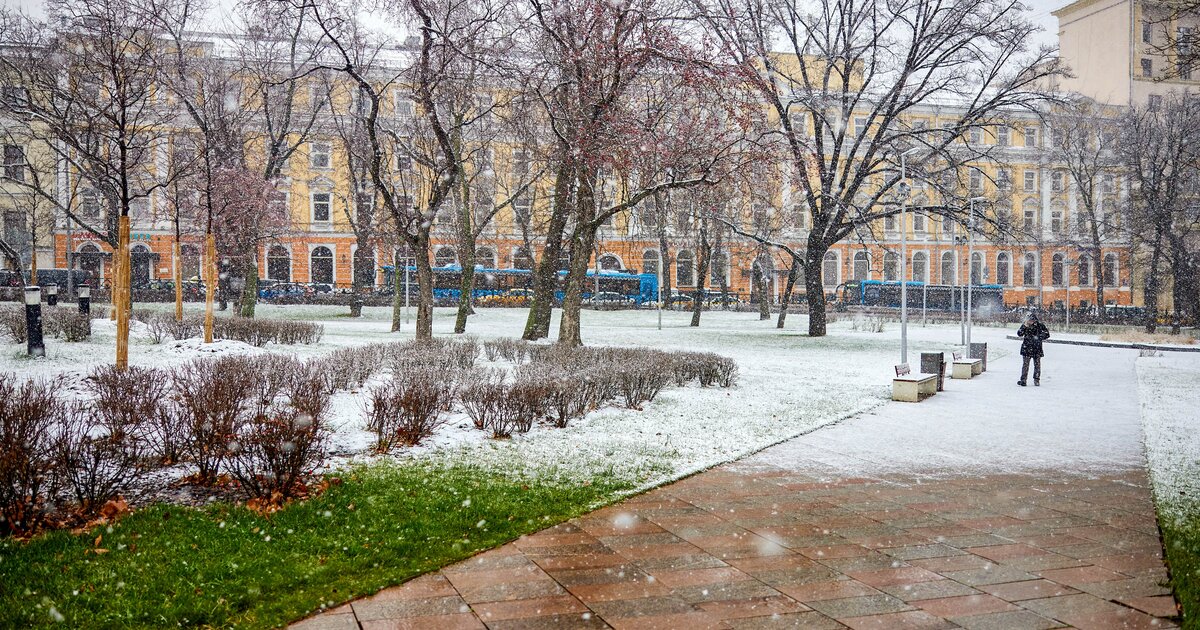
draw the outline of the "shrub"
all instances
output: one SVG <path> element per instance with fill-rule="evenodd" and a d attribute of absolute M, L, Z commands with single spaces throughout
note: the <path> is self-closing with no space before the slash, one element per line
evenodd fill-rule
<path fill-rule="evenodd" d="M 546 407 L 551 388 L 546 377 L 542 371 L 528 370 L 522 370 L 517 373 L 513 383 L 506 393 L 507 401 L 515 430 L 522 433 L 528 432 L 537 420 L 546 416 Z"/>
<path fill-rule="evenodd" d="M 147 426 L 138 422 L 128 422 L 123 414 L 108 415 L 93 413 L 96 409 L 84 403 L 75 403 L 67 407 L 56 444 L 56 450 L 61 472 L 84 515 L 94 514 L 108 501 L 128 492 L 132 484 L 146 468 L 145 456 L 148 450 Z"/>
<path fill-rule="evenodd" d="M 257 416 L 247 423 L 236 441 L 231 446 L 229 457 L 231 474 L 237 479 L 248 498 L 275 502 L 295 497 L 303 492 L 305 478 L 317 470 L 324 461 L 327 436 L 323 414 L 314 416 L 295 408 L 274 410 L 270 413 Z"/>
<path fill-rule="evenodd" d="M 640 361 L 631 363 L 624 369 L 617 371 L 616 378 L 619 389 L 627 408 L 640 408 L 642 403 L 652 401 L 658 394 L 673 378 L 673 374 L 668 363 L 659 357 L 645 357 Z"/>
<path fill-rule="evenodd" d="M 593 403 L 593 396 L 592 389 L 584 382 L 580 382 L 568 375 L 563 375 L 546 381 L 547 386 L 545 408 L 552 424 L 559 428 L 565 428 L 571 419 L 582 418 L 591 407 Z"/>
<path fill-rule="evenodd" d="M 204 318 L 200 315 L 184 315 L 183 320 L 177 320 L 172 316 L 161 316 L 155 320 L 165 329 L 167 334 L 177 341 L 199 336 L 203 334 L 203 326 Z"/>
<path fill-rule="evenodd" d="M 430 435 L 440 425 L 439 412 L 448 407 L 454 396 L 455 385 L 453 376 L 448 370 L 424 367 L 395 373 L 390 381 L 372 389 L 368 425 L 368 429 L 377 434 L 377 450 L 384 452 L 396 444 L 415 445 Z"/>
<path fill-rule="evenodd" d="M 738 369 L 736 363 L 731 359 L 710 353 L 705 353 L 700 363 L 699 376 L 700 384 L 705 387 L 716 385 L 723 387 L 732 387 L 736 382 Z"/>
<path fill-rule="evenodd" d="M 270 342 L 287 345 L 316 343 L 323 335 L 323 326 L 315 323 L 238 317 L 222 317 L 214 320 L 214 338 L 242 341 L 256 347 L 261 347 Z"/>
<path fill-rule="evenodd" d="M 469 374 L 459 392 L 459 399 L 464 409 L 477 429 L 491 428 L 496 426 L 496 419 L 503 411 L 505 397 L 504 374 L 501 370 L 481 369 Z"/>
<path fill-rule="evenodd" d="M 372 375 L 380 370 L 392 345 L 373 344 L 352 348 L 338 348 L 324 357 L 310 361 L 314 369 L 323 374 L 330 392 L 360 386 Z"/>
<path fill-rule="evenodd" d="M 494 361 L 500 358 L 513 363 L 522 363 L 530 354 L 532 345 L 521 339 L 503 338 L 489 341 L 484 344 L 484 350 L 489 360 Z"/>
<path fill-rule="evenodd" d="M 0 306 L 0 331 L 14 343 L 26 343 L 27 338 L 25 312 L 23 307 L 8 305 Z"/>
<path fill-rule="evenodd" d="M 94 412 L 96 425 L 107 428 L 110 433 L 127 433 L 135 435 L 143 442 L 142 452 L 153 450 L 165 461 L 176 461 L 178 435 L 164 431 L 163 417 L 166 413 L 165 402 L 170 391 L 170 374 L 164 370 L 131 366 L 122 372 L 111 365 L 93 369 L 85 381 L 85 386 L 92 396 L 91 408 Z"/>
<path fill-rule="evenodd" d="M 183 430 L 182 450 L 197 468 L 197 480 L 201 483 L 211 483 L 215 481 L 228 453 L 230 444 L 240 433 L 243 426 L 249 419 L 255 401 L 256 371 L 250 359 L 243 357 L 223 357 L 216 359 L 193 361 L 176 370 L 173 377 L 176 405 L 172 412 L 179 415 L 170 423 Z"/>
<path fill-rule="evenodd" d="M 47 502 L 57 491 L 61 480 L 55 454 L 55 438 L 63 410 L 63 404 L 54 391 L 60 386 L 58 381 L 29 381 L 18 385 L 13 374 L 0 374 L 0 532 L 22 534 L 33 532 L 44 523 Z"/>

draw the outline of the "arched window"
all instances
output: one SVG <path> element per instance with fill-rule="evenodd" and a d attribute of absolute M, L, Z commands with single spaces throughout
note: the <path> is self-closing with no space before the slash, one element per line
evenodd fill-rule
<path fill-rule="evenodd" d="M 836 252 L 827 252 L 823 259 L 823 285 L 830 287 L 835 287 L 839 282 L 839 264 Z"/>
<path fill-rule="evenodd" d="M 95 274 L 100 274 L 102 256 L 99 247 L 94 244 L 88 243 L 79 248 L 76 258 L 77 264 L 80 269 L 89 271 Z"/>
<path fill-rule="evenodd" d="M 689 250 L 681 250 L 676 257 L 676 284 L 679 286 L 691 286 L 695 284 L 694 256 Z"/>
<path fill-rule="evenodd" d="M 870 265 L 868 254 L 864 251 L 859 251 L 854 254 L 853 269 L 853 278 L 860 281 L 869 279 Z"/>
<path fill-rule="evenodd" d="M 886 252 L 884 256 L 883 268 L 884 280 L 889 281 L 896 281 L 899 277 L 899 256 L 893 252 Z"/>
<path fill-rule="evenodd" d="M 271 280 L 287 282 L 291 280 L 291 263 L 290 254 L 287 248 L 282 245 L 273 245 L 268 249 L 267 268 L 267 278 Z"/>
<path fill-rule="evenodd" d="M 956 266 L 953 252 L 947 252 L 942 253 L 940 265 L 940 283 L 948 285 L 956 284 Z"/>
<path fill-rule="evenodd" d="M 153 255 L 148 247 L 143 244 L 136 244 L 130 250 L 130 281 L 133 287 L 144 285 L 150 281 L 151 277 L 151 263 Z"/>
<path fill-rule="evenodd" d="M 1038 285 L 1037 260 L 1035 254 L 1031 253 L 1027 253 L 1024 258 L 1023 271 L 1023 285 L 1027 287 L 1033 287 Z"/>
<path fill-rule="evenodd" d="M 514 254 L 512 266 L 516 269 L 531 270 L 534 268 L 534 261 L 529 251 L 525 246 L 517 248 Z"/>
<path fill-rule="evenodd" d="M 447 267 L 456 264 L 457 260 L 457 254 L 455 248 L 443 246 L 437 249 L 435 253 L 435 259 L 434 263 L 436 267 Z"/>
<path fill-rule="evenodd" d="M 1010 258 L 1008 252 L 1001 252 L 997 254 L 996 265 L 996 283 L 1003 285 L 1010 285 Z"/>
<path fill-rule="evenodd" d="M 200 273 L 200 249 L 196 245 L 188 244 L 183 244 L 180 249 L 180 275 L 185 281 L 194 278 L 199 279 Z"/>
<path fill-rule="evenodd" d="M 976 285 L 981 284 L 986 280 L 984 270 L 984 261 L 982 253 L 976 252 L 971 256 L 970 284 Z"/>
<path fill-rule="evenodd" d="M 334 266 L 333 253 L 328 247 L 322 246 L 318 246 L 311 251 L 310 258 L 310 282 L 331 284 L 334 280 Z"/>
<path fill-rule="evenodd" d="M 1080 286 L 1091 286 L 1091 262 L 1089 257 L 1085 254 L 1081 254 L 1078 259 L 1077 265 L 1078 269 L 1078 282 Z"/>
<path fill-rule="evenodd" d="M 642 258 L 642 267 L 641 272 L 645 274 L 659 274 L 659 252 L 655 249 L 648 249 L 644 251 Z"/>
<path fill-rule="evenodd" d="M 606 271 L 618 271 L 624 268 L 621 261 L 615 254 L 607 253 L 600 257 L 599 262 L 600 269 Z"/>
<path fill-rule="evenodd" d="M 912 265 L 911 280 L 921 282 L 928 282 L 928 255 L 924 252 L 915 252 L 912 258 Z"/>
<path fill-rule="evenodd" d="M 494 251 L 489 247 L 477 248 L 475 255 L 475 264 L 477 267 L 492 268 L 496 268 L 496 257 Z"/>
<path fill-rule="evenodd" d="M 1062 254 L 1054 254 L 1052 257 L 1052 269 L 1051 267 L 1052 283 L 1055 286 L 1064 286 L 1064 258 Z"/>
<path fill-rule="evenodd" d="M 720 286 L 728 283 L 728 268 L 729 256 L 727 253 L 718 255 L 715 252 L 710 263 L 710 279 L 713 285 Z"/>
<path fill-rule="evenodd" d="M 1104 255 L 1103 273 L 1105 286 L 1119 286 L 1120 282 L 1120 278 L 1118 272 L 1118 256 L 1114 253 L 1109 253 Z"/>

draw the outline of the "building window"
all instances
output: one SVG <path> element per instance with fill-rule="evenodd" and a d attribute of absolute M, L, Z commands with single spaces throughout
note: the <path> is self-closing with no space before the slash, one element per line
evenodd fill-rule
<path fill-rule="evenodd" d="M 1085 253 L 1079 256 L 1077 263 L 1078 271 L 1078 284 L 1081 286 L 1091 286 L 1091 263 L 1090 259 Z"/>
<path fill-rule="evenodd" d="M 311 198 L 311 204 L 312 222 L 317 223 L 329 223 L 331 219 L 331 193 L 312 193 Z"/>
<path fill-rule="evenodd" d="M 912 258 L 912 269 L 911 280 L 921 282 L 927 282 L 928 278 L 928 268 L 927 270 L 928 258 L 924 252 L 916 252 Z"/>
<path fill-rule="evenodd" d="M 898 271 L 899 259 L 898 255 L 893 252 L 887 252 L 884 256 L 883 268 L 884 280 L 889 281 L 897 281 L 899 277 Z"/>
<path fill-rule="evenodd" d="M 1011 131 L 1009 127 L 1005 125 L 1000 125 L 997 129 L 997 144 L 1001 146 L 1009 146 L 1011 141 Z"/>
<path fill-rule="evenodd" d="M 309 158 L 310 160 L 310 167 L 316 169 L 327 169 L 331 168 L 331 147 L 330 143 L 324 142 L 312 142 L 309 144 L 310 150 Z"/>
<path fill-rule="evenodd" d="M 951 285 L 956 283 L 956 267 L 953 253 L 948 251 L 942 253 L 940 268 L 940 283 Z"/>
<path fill-rule="evenodd" d="M 1143 58 L 1140 60 L 1141 76 L 1144 77 L 1152 77 L 1153 73 L 1152 64 L 1152 60 L 1147 58 Z"/>
<path fill-rule="evenodd" d="M 644 251 L 642 258 L 642 266 L 641 273 L 646 274 L 659 274 L 659 252 L 655 249 L 648 249 Z"/>
<path fill-rule="evenodd" d="M 1054 254 L 1052 258 L 1052 268 L 1051 272 L 1052 276 L 1052 284 L 1055 286 L 1064 286 L 1064 258 L 1062 254 Z"/>
<path fill-rule="evenodd" d="M 1037 172 L 1033 170 L 1025 170 L 1023 173 L 1023 189 L 1027 192 L 1032 192 L 1036 191 Z"/>
<path fill-rule="evenodd" d="M 1064 179 L 1065 181 L 1064 173 L 1060 170 L 1052 171 L 1052 183 L 1051 188 L 1053 192 L 1062 192 L 1064 189 Z"/>
<path fill-rule="evenodd" d="M 833 287 L 838 285 L 839 273 L 839 264 L 837 255 L 833 252 L 828 252 L 824 255 L 823 262 L 823 275 L 822 280 L 824 285 L 828 287 Z"/>
<path fill-rule="evenodd" d="M 1104 256 L 1104 262 L 1102 271 L 1104 284 L 1107 286 L 1119 286 L 1118 263 L 1118 259 L 1116 253 L 1109 253 Z"/>
<path fill-rule="evenodd" d="M 926 233 L 926 218 L 923 213 L 915 212 L 913 214 L 913 232 L 917 234 Z"/>
<path fill-rule="evenodd" d="M 969 175 L 969 185 L 971 191 L 978 191 L 982 190 L 983 184 L 983 175 L 982 171 L 976 168 L 971 168 Z"/>
<path fill-rule="evenodd" d="M 1036 228 L 1037 222 L 1037 217 L 1039 208 L 1036 200 L 1032 199 L 1028 199 L 1023 202 L 1023 227 L 1027 232 L 1031 232 Z"/>
<path fill-rule="evenodd" d="M 409 153 L 401 151 L 396 154 L 396 168 L 399 173 L 406 174 L 411 171 L 413 164 L 412 156 Z"/>
<path fill-rule="evenodd" d="M 1010 261 L 1008 253 L 1002 252 L 997 255 L 996 264 L 996 283 L 1003 285 L 1009 285 L 1010 267 Z"/>
<path fill-rule="evenodd" d="M 496 268 L 496 254 L 491 248 L 487 247 L 477 248 L 475 255 L 475 263 L 476 267 L 481 267 L 492 269 Z"/>
<path fill-rule="evenodd" d="M 267 266 L 267 278 L 271 280 L 287 282 L 291 280 L 291 265 L 290 254 L 287 248 L 281 245 L 273 245 L 268 249 Z"/>
<path fill-rule="evenodd" d="M 599 266 L 602 271 L 619 271 L 623 269 L 623 264 L 619 258 L 615 255 L 610 253 L 606 253 L 599 258 Z M 715 267 L 714 269 L 714 282 L 716 278 Z"/>
<path fill-rule="evenodd" d="M 897 217 L 894 215 L 889 215 L 884 218 L 884 227 L 885 231 L 890 232 L 896 231 L 897 227 Z"/>
<path fill-rule="evenodd" d="M 1141 37 L 1143 43 L 1152 43 L 1152 25 L 1150 21 L 1146 20 L 1141 23 Z"/>
<path fill-rule="evenodd" d="M 434 263 L 436 267 L 444 267 L 453 266 L 457 261 L 457 257 L 456 250 L 451 247 L 441 247 L 436 250 Z"/>
<path fill-rule="evenodd" d="M 984 276 L 984 272 L 983 253 L 974 252 L 971 259 L 970 278 L 969 283 L 975 285 L 982 284 L 985 279 Z"/>
<path fill-rule="evenodd" d="M 310 281 L 316 283 L 332 284 L 334 281 L 334 260 L 332 250 L 324 246 L 318 246 L 311 251 L 310 258 Z"/>
<path fill-rule="evenodd" d="M 516 269 L 531 270 L 534 268 L 534 261 L 530 252 L 525 246 L 517 248 L 514 254 L 512 263 L 512 267 Z"/>
<path fill-rule="evenodd" d="M 727 272 L 728 268 L 728 254 L 723 255 L 714 255 L 711 262 L 711 274 L 710 279 L 713 284 L 717 286 L 725 286 L 728 276 Z"/>
<path fill-rule="evenodd" d="M 1053 208 L 1051 212 L 1051 230 L 1054 234 L 1059 235 L 1063 232 L 1063 211 L 1059 208 Z"/>
<path fill-rule="evenodd" d="M 676 283 L 680 286 L 691 286 L 695 284 L 693 254 L 687 250 L 683 250 L 678 253 L 676 260 Z"/>
<path fill-rule="evenodd" d="M 1012 184 L 1012 174 L 1011 169 L 1005 168 L 998 169 L 997 178 L 997 188 L 1003 191 L 1007 191 L 1011 190 Z"/>
<path fill-rule="evenodd" d="M 969 130 L 968 135 L 970 144 L 982 144 L 982 131 L 978 127 L 974 127 Z"/>
<path fill-rule="evenodd" d="M 414 105 L 413 101 L 397 95 L 395 103 L 395 116 L 398 122 L 406 123 L 412 121 L 414 114 Z"/>
<path fill-rule="evenodd" d="M 869 274 L 870 266 L 868 254 L 864 251 L 860 251 L 855 253 L 853 261 L 853 279 L 861 281 L 869 279 Z"/>
<path fill-rule="evenodd" d="M 26 160 L 24 148 L 18 145 L 4 145 L 3 150 L 3 174 L 5 179 L 22 182 L 24 181 L 24 172 Z"/>
<path fill-rule="evenodd" d="M 1036 127 L 1029 126 L 1031 127 L 1025 127 L 1023 131 L 1024 143 L 1025 146 L 1030 148 L 1037 147 L 1038 143 L 1038 131 Z"/>
<path fill-rule="evenodd" d="M 1038 281 L 1037 276 L 1037 263 L 1036 256 L 1032 253 L 1027 253 L 1024 258 L 1023 279 L 1023 285 L 1029 287 L 1036 286 Z"/>

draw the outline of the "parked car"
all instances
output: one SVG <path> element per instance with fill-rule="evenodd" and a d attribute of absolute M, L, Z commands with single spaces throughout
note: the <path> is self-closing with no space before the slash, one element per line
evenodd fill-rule
<path fill-rule="evenodd" d="M 622 294 L 609 291 L 601 291 L 587 298 L 582 302 L 586 305 L 597 306 L 615 306 L 632 305 L 634 300 Z"/>
<path fill-rule="evenodd" d="M 501 293 L 484 296 L 477 301 L 480 306 L 499 307 L 512 307 L 527 306 L 532 299 L 534 293 L 532 289 L 520 288 L 513 288 Z"/>
<path fill-rule="evenodd" d="M 728 306 L 737 305 L 743 302 L 734 295 L 727 295 L 723 296 L 718 294 L 707 297 L 707 302 L 709 305 L 722 306 L 720 305 Z"/>
<path fill-rule="evenodd" d="M 259 298 L 265 300 L 275 300 L 289 298 L 300 299 L 312 296 L 315 292 L 311 287 L 300 283 L 288 283 L 280 282 L 259 290 Z"/>

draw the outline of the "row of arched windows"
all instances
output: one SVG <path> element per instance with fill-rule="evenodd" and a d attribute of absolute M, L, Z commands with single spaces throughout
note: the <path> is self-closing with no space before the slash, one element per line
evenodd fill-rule
<path fill-rule="evenodd" d="M 919 251 L 913 253 L 910 265 L 910 279 L 914 281 L 948 284 L 958 284 L 958 259 L 955 252 L 945 250 L 940 257 L 937 277 L 931 278 L 927 252 Z M 971 261 L 971 282 L 975 284 L 993 283 L 1013 286 L 1012 261 L 1009 252 L 996 253 L 994 270 L 988 268 L 985 253 L 975 252 Z M 1069 261 L 1064 254 L 1056 253 L 1051 258 L 1051 286 L 1065 286 L 1068 272 L 1067 267 L 1074 266 L 1075 282 L 1078 286 L 1091 286 L 1094 279 L 1093 263 L 1088 255 L 1082 253 L 1076 261 Z M 1040 279 L 1038 255 L 1026 252 L 1021 261 L 1019 285 L 1038 286 Z M 826 252 L 823 262 L 823 284 L 836 287 L 841 281 L 839 258 L 836 252 Z M 866 280 L 872 277 L 871 259 L 868 253 L 860 250 L 854 253 L 851 268 L 851 280 Z M 1103 258 L 1103 281 L 1106 286 L 1119 285 L 1119 260 L 1116 253 L 1106 253 Z M 899 254 L 885 251 L 882 268 L 882 280 L 895 281 L 899 278 Z"/>

